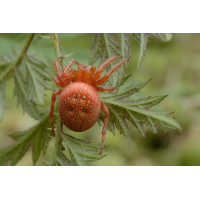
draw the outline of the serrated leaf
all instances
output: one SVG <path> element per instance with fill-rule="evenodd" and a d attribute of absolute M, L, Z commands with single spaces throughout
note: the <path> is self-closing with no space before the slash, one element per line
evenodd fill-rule
<path fill-rule="evenodd" d="M 91 49 L 89 59 L 89 65 L 93 65 L 98 59 L 102 57 L 102 52 L 106 51 L 105 50 L 105 46 L 103 34 L 95 34 L 95 36 L 92 48 Z"/>
<path fill-rule="evenodd" d="M 51 80 L 51 78 L 47 71 L 46 72 L 44 68 L 46 68 L 45 64 L 40 61 L 37 60 L 30 56 L 28 57 L 26 57 L 27 78 L 27 93 L 28 99 L 33 101 L 38 105 L 43 105 L 44 103 L 44 90 L 46 89 L 50 89 L 50 86 L 44 81 L 47 80 Z"/>
<path fill-rule="evenodd" d="M 127 34 L 123 33 L 120 34 L 121 38 L 120 36 L 121 46 L 121 53 L 122 51 L 121 55 L 124 59 L 125 58 L 129 57 L 129 38 Z M 118 80 L 117 87 L 120 87 L 123 83 L 124 75 L 125 71 L 128 67 L 128 61 L 126 61 L 120 68 L 119 76 Z"/>
<path fill-rule="evenodd" d="M 2 74 L 6 73 L 7 69 L 8 70 L 10 63 L 11 65 L 12 60 L 6 55 L 2 56 L 0 58 L 0 78 L 1 86 L 0 95 L 2 95 L 1 98 L 5 93 L 5 84 L 6 80 L 5 76 L 2 76 Z"/>
<path fill-rule="evenodd" d="M 127 59 L 129 52 L 129 39 L 127 35 L 122 33 L 120 38 L 121 42 L 119 44 L 111 35 L 111 34 L 104 33 L 100 33 L 95 35 L 93 46 L 91 50 L 89 60 L 89 64 L 92 65 L 99 59 L 101 59 L 101 63 L 108 59 L 109 58 L 115 56 L 122 56 Z M 122 83 L 125 71 L 127 67 L 128 62 L 126 62 L 118 69 L 112 74 L 108 80 L 108 85 L 116 86 L 119 87 Z M 107 71 L 112 68 L 115 64 L 119 62 L 118 58 L 108 66 L 105 70 Z"/>
<path fill-rule="evenodd" d="M 139 69 L 141 63 L 145 55 L 146 50 L 148 46 L 148 35 L 144 33 L 141 33 L 141 38 L 140 47 L 140 51 L 138 65 L 137 69 Z"/>
<path fill-rule="evenodd" d="M 142 34 L 136 33 L 132 33 L 132 35 L 137 41 L 140 45 L 140 51 L 138 65 L 137 69 L 139 69 L 140 66 L 143 59 L 145 55 L 146 50 L 148 46 L 148 43 L 149 37 L 152 37 L 163 42 L 167 42 L 171 40 L 173 35 L 174 34 L 168 33 L 140 33 Z"/>
<path fill-rule="evenodd" d="M 105 94 L 100 93 L 100 97 L 101 96 L 110 100 L 118 100 L 126 98 L 134 94 L 135 93 L 139 92 L 139 90 L 146 86 L 148 82 L 152 80 L 151 78 L 150 80 L 149 80 L 145 82 L 141 82 L 137 84 L 133 84 L 127 87 L 121 91 L 115 94 L 109 93 Z"/>
<path fill-rule="evenodd" d="M 71 164 L 69 160 L 67 158 L 63 153 L 61 150 L 57 150 L 56 153 L 57 154 L 53 157 L 51 157 L 49 161 L 44 163 L 49 166 L 51 165 L 52 166 L 71 166 Z M 54 160 L 51 160 L 52 159 Z"/>
<path fill-rule="evenodd" d="M 115 94 L 109 94 L 105 96 L 101 96 L 101 100 L 107 105 L 109 109 L 110 115 L 109 122 L 115 125 L 119 132 L 129 139 L 130 139 L 129 131 L 126 119 L 127 120 L 130 121 L 142 135 L 145 136 L 144 129 L 145 124 L 152 132 L 156 133 L 158 127 L 167 130 L 181 130 L 180 125 L 173 119 L 167 116 L 173 112 L 161 112 L 149 110 L 152 107 L 156 105 L 162 101 L 167 96 L 161 96 L 151 97 L 134 101 L 126 102 L 121 100 L 133 94 L 140 89 L 145 86 L 149 81 L 137 84 L 136 86 L 132 85 L 123 90 L 123 92 Z M 100 118 L 103 122 L 103 113 L 100 113 Z M 113 128 L 112 131 L 109 127 L 109 130 L 113 132 Z"/>
<path fill-rule="evenodd" d="M 123 102 L 128 106 L 138 106 L 140 108 L 150 108 L 160 103 L 164 98 L 168 96 L 169 95 L 164 95 L 166 96 L 160 96 L 150 97 L 142 99 L 132 102 Z"/>
<path fill-rule="evenodd" d="M 141 37 L 139 33 L 132 33 L 132 35 L 139 44 L 141 43 Z"/>
<path fill-rule="evenodd" d="M 20 72 L 15 67 L 14 72 L 15 82 L 14 95 L 15 96 L 17 96 L 17 105 L 21 104 L 24 112 L 27 111 L 28 114 L 32 117 L 38 120 L 40 119 L 40 115 L 38 109 L 37 109 L 35 104 L 31 101 L 30 100 L 27 94 L 27 83 L 26 81 Z"/>
<path fill-rule="evenodd" d="M 62 134 L 63 142 L 65 143 L 68 148 L 70 154 L 71 160 L 71 165 L 79 166 L 88 165 L 88 162 L 95 161 L 103 158 L 106 155 L 101 155 L 99 154 L 101 146 L 102 145 L 94 145 L 89 142 L 75 138 L 67 134 L 63 133 Z"/>
<path fill-rule="evenodd" d="M 50 139 L 50 135 L 52 134 L 52 131 L 46 128 L 50 126 L 49 121 L 49 115 L 45 115 L 47 116 L 44 116 L 41 122 L 32 128 L 26 131 L 13 133 L 14 134 L 10 135 L 12 138 L 17 140 L 18 141 L 14 144 L 0 151 L 0 165 L 9 160 L 11 160 L 11 165 L 16 165 L 25 154 L 28 150 L 31 145 L 32 145 L 32 157 L 34 165 L 35 165 L 38 160 L 40 156 L 41 152 L 44 152 L 45 147 Z"/>
<path fill-rule="evenodd" d="M 44 161 L 46 165 L 51 166 L 71 166 L 71 164 L 69 160 L 64 154 L 63 152 L 65 149 L 62 143 L 64 139 L 60 138 L 60 133 L 59 136 L 57 135 L 55 143 L 54 148 L 50 148 L 50 150 L 49 154 L 51 155 L 48 161 Z M 57 131 L 61 132 L 60 127 L 60 123 L 59 121 L 59 126 Z"/>
<path fill-rule="evenodd" d="M 57 151 L 55 163 L 57 166 L 71 166 L 71 163 L 70 162 L 63 153 L 59 150 L 60 151 Z"/>
<path fill-rule="evenodd" d="M 0 122 L 2 122 L 4 114 L 4 108 L 7 108 L 7 105 L 5 101 L 5 80 L 4 78 L 1 82 L 0 80 Z"/>
<path fill-rule="evenodd" d="M 121 84 L 121 86 L 125 84 L 124 83 L 133 75 L 131 74 L 129 75 L 127 75 L 127 76 L 123 78 L 123 80 Z"/>

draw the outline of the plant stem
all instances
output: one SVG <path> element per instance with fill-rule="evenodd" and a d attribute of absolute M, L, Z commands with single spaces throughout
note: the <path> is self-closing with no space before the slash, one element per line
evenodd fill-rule
<path fill-rule="evenodd" d="M 56 58 L 63 56 L 62 52 L 61 54 L 61 49 L 59 35 L 58 33 L 53 33 L 52 35 L 52 39 L 54 44 L 54 46 Z M 63 69 L 62 59 L 61 59 L 57 62 L 59 62 L 59 66 L 61 69 L 62 71 Z"/>
<path fill-rule="evenodd" d="M 16 60 L 0 75 L 0 81 L 4 79 L 14 68 L 18 66 L 22 59 L 24 55 L 24 53 L 25 55 L 33 39 L 34 35 L 34 33 L 30 34 L 30 35 L 27 42 L 21 52 Z"/>
<path fill-rule="evenodd" d="M 59 38 L 59 34 L 57 33 L 53 33 L 52 36 L 52 38 L 54 46 L 56 58 L 62 56 L 60 42 Z M 57 130 L 56 139 L 55 146 L 53 154 L 54 157 L 56 152 L 57 153 L 59 146 L 59 142 L 61 138 L 61 133 L 59 132 L 61 132 L 60 128 L 60 124 L 59 119 L 56 124 Z M 61 60 L 60 58 L 59 63 L 59 67 L 63 70 L 62 58 Z M 55 158 L 51 159 L 54 160 L 54 159 Z"/>
<path fill-rule="evenodd" d="M 60 122 L 61 121 L 57 120 L 56 125 L 57 129 L 56 140 L 54 146 L 52 155 L 48 164 L 50 166 L 54 166 L 54 162 L 56 159 L 56 155 L 58 151 L 60 143 L 61 135 L 61 129 Z"/>

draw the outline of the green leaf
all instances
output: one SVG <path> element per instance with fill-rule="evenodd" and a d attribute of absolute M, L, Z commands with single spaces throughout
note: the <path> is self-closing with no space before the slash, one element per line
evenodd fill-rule
<path fill-rule="evenodd" d="M 7 108 L 7 104 L 5 102 L 5 80 L 4 78 L 1 82 L 0 80 L 0 122 L 2 122 L 4 114 L 4 113 L 3 109 L 6 108 Z"/>
<path fill-rule="evenodd" d="M 50 126 L 49 121 L 49 115 L 47 115 L 42 118 L 42 121 L 32 128 L 26 131 L 21 132 L 17 132 L 10 135 L 12 138 L 17 140 L 17 142 L 9 147 L 0 151 L 0 165 L 1 165 L 5 162 L 11 159 L 11 165 L 16 165 L 25 154 L 28 150 L 31 145 L 32 145 L 32 157 L 34 165 L 35 165 L 38 160 L 42 151 L 43 153 L 44 151 L 46 147 L 45 147 L 48 143 L 50 139 L 50 135 L 52 135 L 52 131 L 46 128 Z"/>
<path fill-rule="evenodd" d="M 54 147 L 52 149 L 51 147 L 48 149 L 50 156 L 48 160 L 49 161 L 45 161 L 45 164 L 49 166 L 71 166 L 71 164 L 67 157 L 65 156 L 63 152 L 65 149 L 62 143 L 63 139 L 59 137 L 61 137 L 60 132 L 61 134 L 60 125 L 60 121 L 57 120 L 57 126 L 59 123 L 59 126 L 57 130 L 57 133 Z"/>
<path fill-rule="evenodd" d="M 167 42 L 171 40 L 173 36 L 173 34 L 171 33 L 148 33 L 149 36 L 154 38 L 163 42 Z"/>
<path fill-rule="evenodd" d="M 131 74 L 129 75 L 128 75 L 125 77 L 124 78 L 121 84 L 121 86 L 125 84 L 124 83 L 133 75 Z"/>
<path fill-rule="evenodd" d="M 14 95 L 15 96 L 17 96 L 17 105 L 21 104 L 24 111 L 25 112 L 26 110 L 28 114 L 32 117 L 38 120 L 40 119 L 40 115 L 38 110 L 35 105 L 34 102 L 30 101 L 30 100 L 27 94 L 27 82 L 19 71 L 15 67 L 14 72 L 15 82 Z"/>
<path fill-rule="evenodd" d="M 102 145 L 94 145 L 89 142 L 75 138 L 67 134 L 63 133 L 62 132 L 62 136 L 63 140 L 69 151 L 71 159 L 71 165 L 79 166 L 88 165 L 88 162 L 95 161 L 103 158 L 106 155 L 101 155 L 99 154 L 101 146 Z"/>
<path fill-rule="evenodd" d="M 132 35 L 139 44 L 141 43 L 141 37 L 139 33 L 132 33 Z"/>
<path fill-rule="evenodd" d="M 27 88 L 26 90 L 29 101 L 31 100 L 37 104 L 38 105 L 43 105 L 44 103 L 44 90 L 46 89 L 50 89 L 50 86 L 44 81 L 47 80 L 51 80 L 51 78 L 47 71 L 44 69 L 48 67 L 45 66 L 45 64 L 38 60 L 30 56 L 26 57 L 27 78 Z"/>
<path fill-rule="evenodd" d="M 100 93 L 100 97 L 101 96 L 104 98 L 109 98 L 109 100 L 118 100 L 126 98 L 134 94 L 135 93 L 139 92 L 139 90 L 146 86 L 147 83 L 153 79 L 151 79 L 145 82 L 141 82 L 137 84 L 133 84 L 129 86 L 124 89 L 123 90 L 123 91 L 116 93 L 115 94 L 111 93 L 103 94 L 105 93 Z"/>
<path fill-rule="evenodd" d="M 7 60 L 8 61 L 0 61 L 0 71 L 1 73 L 4 69 L 5 71 L 5 67 L 9 66 L 11 63 L 11 62 Z"/>
<path fill-rule="evenodd" d="M 71 163 L 70 162 L 63 153 L 59 150 L 60 151 L 57 151 L 55 159 L 56 159 L 54 164 L 58 166 L 71 166 Z"/>
<path fill-rule="evenodd" d="M 57 150 L 55 155 L 54 157 L 52 156 L 48 162 L 45 162 L 45 164 L 49 166 L 49 165 L 54 166 L 71 166 L 71 164 L 69 160 L 67 158 L 63 153 L 61 150 Z"/>
<path fill-rule="evenodd" d="M 102 52 L 106 51 L 105 50 L 105 46 L 103 34 L 95 34 L 95 36 L 92 48 L 91 49 L 89 59 L 89 65 L 93 65 L 98 59 L 102 57 Z"/>
<path fill-rule="evenodd" d="M 140 45 L 140 51 L 138 65 L 137 69 L 139 69 L 140 66 L 143 59 L 145 55 L 146 50 L 148 46 L 148 35 L 143 33 L 141 33 L 141 35 L 140 42 L 141 40 Z"/>
<path fill-rule="evenodd" d="M 137 41 L 140 45 L 140 53 L 139 58 L 138 65 L 137 69 L 139 69 L 140 66 L 143 59 L 145 55 L 146 50 L 148 46 L 148 43 L 149 37 L 152 37 L 163 42 L 167 42 L 171 40 L 173 35 L 174 34 L 168 33 L 142 33 L 140 34 L 136 33 L 132 33 L 132 35 Z"/>
<path fill-rule="evenodd" d="M 136 85 L 132 85 L 126 88 L 122 91 L 116 94 L 108 94 L 105 96 L 101 96 L 101 100 L 108 106 L 110 114 L 109 122 L 113 124 L 119 131 L 122 134 L 129 139 L 130 139 L 129 131 L 127 123 L 127 120 L 131 122 L 142 136 L 145 136 L 144 129 L 145 124 L 152 132 L 156 133 L 158 127 L 163 129 L 164 131 L 169 130 L 181 130 L 180 126 L 173 118 L 167 117 L 173 112 L 161 112 L 155 111 L 148 109 L 154 106 L 161 102 L 167 95 L 163 96 L 147 97 L 149 98 L 142 99 L 135 101 L 128 101 L 130 102 L 120 101 L 135 93 L 140 89 L 144 87 L 149 81 L 143 82 Z M 100 118 L 103 122 L 104 117 L 102 111 L 100 114 Z M 113 132 L 114 128 L 110 124 L 109 130 Z"/>
<path fill-rule="evenodd" d="M 125 34 L 120 34 L 120 42 L 116 41 L 111 34 L 104 33 L 100 33 L 95 35 L 93 46 L 91 50 L 89 60 L 89 64 L 92 65 L 99 59 L 101 59 L 101 63 L 108 59 L 109 58 L 115 56 L 122 56 L 127 59 L 129 52 L 129 37 Z M 108 80 L 108 85 L 116 86 L 119 87 L 122 83 L 124 77 L 125 69 L 127 68 L 128 62 L 129 61 L 127 61 L 118 69 L 112 74 Z M 118 58 L 117 60 L 113 61 L 105 70 L 107 71 L 112 68 L 115 64 L 119 62 Z"/>
<path fill-rule="evenodd" d="M 126 105 L 133 106 L 138 106 L 140 108 L 149 108 L 154 106 L 160 103 L 164 98 L 168 96 L 169 95 L 164 95 L 166 96 L 159 96 L 151 97 L 151 96 L 147 98 L 138 100 L 133 102 L 125 102 Z"/>
<path fill-rule="evenodd" d="M 123 33 L 120 34 L 121 38 L 120 36 L 121 46 L 121 53 L 122 51 L 121 55 L 124 59 L 125 58 L 129 57 L 129 38 L 127 34 Z M 123 83 L 125 70 L 128 68 L 128 61 L 126 61 L 120 68 L 119 76 L 118 80 L 117 87 L 120 87 Z"/>

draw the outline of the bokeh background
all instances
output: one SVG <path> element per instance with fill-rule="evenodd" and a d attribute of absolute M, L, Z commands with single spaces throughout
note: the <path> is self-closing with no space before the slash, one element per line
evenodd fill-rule
<path fill-rule="evenodd" d="M 132 99 L 135 100 L 149 96 L 166 95 L 170 95 L 153 109 L 163 111 L 175 111 L 170 117 L 175 117 L 181 126 L 183 130 L 182 132 L 173 132 L 169 131 L 165 132 L 159 129 L 156 135 L 146 129 L 146 138 L 141 137 L 135 128 L 129 123 L 130 134 L 132 139 L 129 141 L 116 130 L 115 137 L 111 132 L 107 131 L 105 144 L 110 146 L 104 149 L 104 153 L 108 155 L 101 160 L 91 163 L 91 165 L 125 166 L 142 165 L 200 165 L 200 63 L 200 34 L 174 34 L 172 40 L 167 43 L 163 43 L 151 38 L 143 61 L 139 70 L 137 70 L 137 65 L 139 53 L 139 44 L 132 38 L 130 38 L 130 57 L 129 68 L 126 73 L 132 75 L 127 82 L 127 84 L 136 83 L 152 79 L 142 91 L 133 95 Z M 0 123 L 0 149 L 3 149 L 16 142 L 11 138 L 7 136 L 13 132 L 26 130 L 35 125 L 37 121 L 33 119 L 25 112 L 24 114 L 21 106 L 17 107 L 16 100 L 13 95 L 14 80 L 11 74 L 6 81 L 6 101 L 9 108 L 4 110 L 4 118 L 2 123 Z M 71 57 L 64 59 L 65 66 L 72 57 L 79 62 L 88 64 L 89 56 L 95 34 L 79 34 L 60 34 L 60 39 L 62 47 L 62 53 L 67 54 L 74 53 Z M 49 72 L 53 78 L 55 72 L 53 63 L 55 59 L 55 55 L 52 41 L 47 39 L 39 38 L 39 34 L 37 34 L 28 52 L 33 54 L 39 59 L 43 61 L 49 68 Z M 27 39 L 25 34 L 0 34 L 0 55 L 7 55 L 12 56 L 15 49 L 20 48 Z M 96 123 L 94 127 L 87 131 L 82 133 L 75 133 L 65 129 L 66 132 L 80 138 L 96 143 L 100 143 L 102 126 Z M 28 152 L 17 165 L 33 165 L 31 154 L 31 147 Z M 49 109 L 50 105 L 51 91 L 46 91 L 45 104 L 42 108 Z M 43 161 L 47 157 L 41 156 L 36 165 L 44 165 Z M 53 148 L 53 140 L 50 144 Z M 53 86 L 53 82 L 49 83 Z M 10 165 L 7 161 L 6 165 Z"/>

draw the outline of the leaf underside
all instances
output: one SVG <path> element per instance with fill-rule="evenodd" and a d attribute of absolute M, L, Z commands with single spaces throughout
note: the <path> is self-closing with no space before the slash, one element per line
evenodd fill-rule
<path fill-rule="evenodd" d="M 153 133 L 157 133 L 157 127 L 161 128 L 166 131 L 167 130 L 181 130 L 180 125 L 172 118 L 168 117 L 172 112 L 161 112 L 150 110 L 150 108 L 160 103 L 167 95 L 163 96 L 159 96 L 151 97 L 134 101 L 125 102 L 124 99 L 137 92 L 146 85 L 150 81 L 144 82 L 138 84 L 129 86 L 122 91 L 115 94 L 108 94 L 105 96 L 101 96 L 101 100 L 108 106 L 110 114 L 109 122 L 108 125 L 108 129 L 115 135 L 115 126 L 119 131 L 123 135 L 128 139 L 130 139 L 129 128 L 128 130 L 127 120 L 131 122 L 136 128 L 139 133 L 144 137 L 145 137 L 144 125 L 146 125 Z M 104 117 L 104 113 L 102 111 L 100 114 L 100 118 L 103 122 Z"/>
<path fill-rule="evenodd" d="M 37 60 L 30 56 L 26 56 L 25 59 L 26 64 L 27 74 L 26 78 L 22 75 L 19 69 L 17 68 L 14 69 L 14 75 L 15 81 L 14 96 L 17 96 L 17 105 L 21 104 L 24 112 L 26 111 L 29 115 L 35 119 L 39 120 L 40 118 L 39 110 L 37 109 L 36 105 L 43 105 L 44 103 L 44 90 L 46 89 L 50 89 L 50 86 L 44 81 L 47 80 L 51 80 L 50 76 L 46 70 L 44 69 L 48 68 L 42 62 Z"/>
<path fill-rule="evenodd" d="M 116 56 L 121 56 L 125 58 L 129 57 L 129 39 L 128 35 L 124 33 L 120 34 L 120 38 L 119 41 L 121 42 L 116 41 L 111 34 L 105 33 L 100 33 L 95 35 L 94 43 L 90 53 L 89 62 L 90 65 L 93 65 L 96 61 L 100 59 L 101 63 L 108 59 L 108 58 Z M 126 70 L 128 65 L 128 61 L 127 60 L 124 64 L 111 75 L 107 82 L 108 85 L 112 86 L 121 87 L 124 76 L 125 70 Z M 115 64 L 121 61 L 121 59 L 116 59 L 118 60 L 113 61 L 110 65 L 105 68 L 106 72 L 111 69 L 114 65 Z"/>
<path fill-rule="evenodd" d="M 51 78 L 47 71 L 46 72 L 47 67 L 45 64 L 40 61 L 35 59 L 31 56 L 27 56 L 26 58 L 27 80 L 27 95 L 29 100 L 31 100 L 38 105 L 43 105 L 44 103 L 44 90 L 47 89 L 51 89 L 49 85 L 44 81 L 47 80 L 51 80 Z"/>
<path fill-rule="evenodd" d="M 75 138 L 67 134 L 63 133 L 62 132 L 62 136 L 64 144 L 66 145 L 69 151 L 71 159 L 71 165 L 79 166 L 88 165 L 88 162 L 95 161 L 103 158 L 106 155 L 101 155 L 99 154 L 101 146 L 102 145 L 96 145 L 92 144 L 89 142 Z"/>

